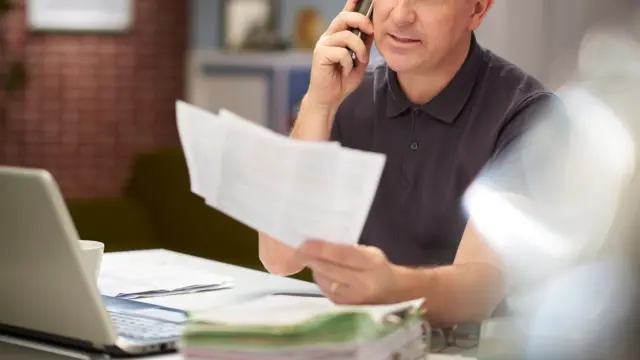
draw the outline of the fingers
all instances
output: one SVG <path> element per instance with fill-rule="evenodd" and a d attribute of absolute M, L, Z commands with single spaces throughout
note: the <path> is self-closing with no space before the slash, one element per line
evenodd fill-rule
<path fill-rule="evenodd" d="M 325 296 L 330 299 L 334 303 L 340 305 L 355 305 L 364 303 L 364 300 L 357 296 L 360 292 L 347 283 L 335 280 L 317 272 L 313 272 L 313 277 L 314 281 L 319 287 Z"/>
<path fill-rule="evenodd" d="M 327 276 L 319 272 L 314 271 L 312 274 L 314 283 L 318 285 L 324 294 L 328 296 L 333 295 L 337 295 L 339 287 L 341 287 L 345 290 L 349 285 Z"/>
<path fill-rule="evenodd" d="M 365 36 L 364 39 L 364 43 L 367 53 L 367 55 L 369 55 L 374 41 L 374 36 Z M 368 59 L 368 56 L 367 57 Z"/>
<path fill-rule="evenodd" d="M 322 45 L 330 47 L 348 48 L 352 50 L 356 55 L 359 62 L 366 63 L 368 58 L 368 52 L 367 47 L 365 43 L 362 39 L 353 33 L 349 31 L 342 31 L 329 36 L 322 40 Z"/>
<path fill-rule="evenodd" d="M 333 263 L 346 268 L 356 270 L 363 270 L 371 268 L 371 254 L 362 247 L 351 245 L 334 244 L 321 241 L 307 241 L 298 249 L 300 261 L 304 262 L 319 261 L 317 260 Z"/>
<path fill-rule="evenodd" d="M 375 298 L 376 285 L 375 284 L 376 279 L 369 278 L 371 274 L 349 270 L 336 271 L 330 267 L 335 265 L 328 264 L 327 267 L 319 267 L 311 266 L 314 281 L 328 298 L 336 304 L 349 304 L 353 305 L 360 304 L 366 304 Z"/>
<path fill-rule="evenodd" d="M 347 49 L 352 50 L 358 61 L 357 73 L 366 70 L 369 59 L 369 53 L 373 39 L 373 25 L 370 19 L 365 16 L 355 11 L 357 4 L 357 0 L 349 0 L 345 5 L 344 11 L 336 16 L 319 42 L 316 48 L 316 55 L 320 57 L 325 65 L 340 64 L 343 76 L 348 76 L 354 70 L 353 61 Z M 366 35 L 364 41 L 357 35 L 350 31 L 350 29 L 359 29 L 362 33 Z"/>
<path fill-rule="evenodd" d="M 327 35 L 331 35 L 343 31 L 348 30 L 352 28 L 357 29 L 369 35 L 373 34 L 373 25 L 370 19 L 364 15 L 357 12 L 351 11 L 343 11 L 335 17 L 329 26 L 326 32 Z"/>
<path fill-rule="evenodd" d="M 361 58 L 358 57 L 358 62 L 359 60 L 356 70 L 356 72 L 362 73 L 366 72 L 367 69 L 370 61 L 370 56 L 371 50 L 374 40 L 373 36 L 366 36 L 364 39 L 364 43 L 366 51 L 366 56 L 364 59 L 360 60 Z"/>
<path fill-rule="evenodd" d="M 342 304 L 346 302 L 346 299 L 342 296 L 346 291 L 348 294 L 348 285 L 340 283 L 319 273 L 313 272 L 313 277 L 314 283 L 316 283 L 321 290 L 323 294 L 333 302 L 337 304 Z"/>
<path fill-rule="evenodd" d="M 325 47 L 315 56 L 320 56 L 324 59 L 321 61 L 325 64 L 340 64 L 342 68 L 343 75 L 348 75 L 353 68 L 353 62 L 351 56 L 346 48 L 336 47 Z"/>
<path fill-rule="evenodd" d="M 307 264 L 307 267 L 312 270 L 314 274 L 320 274 L 329 279 L 333 281 L 339 282 L 343 284 L 357 284 L 359 280 L 360 271 L 349 268 L 329 262 L 320 260 L 316 260 L 311 262 Z"/>

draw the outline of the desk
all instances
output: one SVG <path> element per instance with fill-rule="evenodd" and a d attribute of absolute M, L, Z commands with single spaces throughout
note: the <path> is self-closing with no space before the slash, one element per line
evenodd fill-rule
<path fill-rule="evenodd" d="M 282 292 L 311 292 L 320 293 L 319 289 L 315 284 L 231 265 L 165 250 L 145 250 L 145 251 L 106 253 L 103 258 L 104 262 L 125 260 L 135 262 L 158 258 L 167 259 L 176 264 L 235 278 L 235 285 L 234 289 L 142 299 L 144 301 L 156 304 L 178 308 L 201 309 L 228 304 L 244 300 L 267 293 Z M 89 359 L 89 357 L 75 357 L 70 354 L 59 355 L 0 342 L 0 359 L 24 360 L 42 360 Z M 150 360 L 182 360 L 182 355 L 174 353 L 170 354 L 154 356 L 143 358 Z M 456 360 L 460 359 L 473 360 L 472 358 L 463 358 L 458 355 L 451 355 L 439 354 L 430 356 L 429 360 Z"/>
<path fill-rule="evenodd" d="M 146 298 L 136 300 L 171 307 L 194 310 L 200 310 L 222 305 L 231 304 L 266 293 L 281 292 L 305 292 L 320 293 L 320 289 L 315 284 L 291 278 L 279 276 L 268 273 L 210 260 L 166 250 L 154 250 L 108 253 L 104 255 L 103 262 L 107 263 L 111 261 L 116 263 L 129 262 L 149 262 L 149 260 L 161 259 L 181 267 L 196 269 L 218 275 L 232 277 L 235 281 L 235 286 L 231 289 L 180 295 Z"/>
<path fill-rule="evenodd" d="M 98 360 L 99 358 L 94 359 L 77 357 L 72 357 L 47 353 L 36 350 L 23 348 L 16 346 L 0 342 L 0 359 L 15 360 L 66 360 L 73 359 L 94 360 Z M 436 354 L 432 354 L 428 356 L 428 360 L 476 360 L 475 358 L 467 357 L 460 355 Z M 179 354 L 170 354 L 158 356 L 141 358 L 147 360 L 182 360 L 182 356 Z"/>

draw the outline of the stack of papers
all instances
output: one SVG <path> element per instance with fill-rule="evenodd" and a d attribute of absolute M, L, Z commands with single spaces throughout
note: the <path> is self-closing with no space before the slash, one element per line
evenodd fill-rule
<path fill-rule="evenodd" d="M 194 269 L 165 262 L 140 261 L 133 263 L 126 261 L 104 261 L 101 267 L 98 286 L 102 295 L 132 299 L 137 298 L 172 295 L 197 292 L 227 289 L 234 287 L 234 279 Z"/>
<path fill-rule="evenodd" d="M 186 359 L 353 359 L 379 360 L 388 359 L 415 359 L 424 358 L 428 348 L 424 338 L 419 308 L 423 300 L 419 300 L 384 306 L 337 306 L 326 298 L 274 295 L 248 302 L 199 313 L 191 313 L 184 332 L 181 351 Z"/>
<path fill-rule="evenodd" d="M 206 204 L 257 230 L 265 233 L 293 247 L 297 247 L 307 240 L 314 239 L 350 244 L 357 244 L 374 198 L 386 159 L 384 155 L 380 154 L 344 148 L 335 142 L 311 142 L 295 140 L 270 130 L 223 109 L 217 115 L 180 101 L 176 105 L 178 129 L 189 172 L 192 192 L 205 199 Z"/>

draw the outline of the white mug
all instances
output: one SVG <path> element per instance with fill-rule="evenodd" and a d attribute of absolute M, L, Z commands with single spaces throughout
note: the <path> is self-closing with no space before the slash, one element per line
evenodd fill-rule
<path fill-rule="evenodd" d="M 101 262 L 104 251 L 104 244 L 101 242 L 85 240 L 80 240 L 81 260 L 82 265 L 84 270 L 90 277 L 92 279 L 97 282 L 100 271 Z"/>

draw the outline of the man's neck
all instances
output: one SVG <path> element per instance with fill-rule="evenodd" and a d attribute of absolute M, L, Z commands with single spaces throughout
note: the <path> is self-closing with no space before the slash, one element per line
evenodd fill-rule
<path fill-rule="evenodd" d="M 426 104 L 443 90 L 448 85 L 464 63 L 468 55 L 471 42 L 471 34 L 461 40 L 458 45 L 454 47 L 453 51 L 447 56 L 435 67 L 426 70 L 420 69 L 415 71 L 399 73 L 397 75 L 400 86 L 409 100 L 415 104 Z"/>

